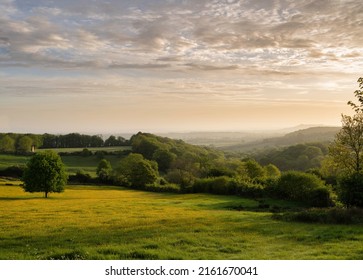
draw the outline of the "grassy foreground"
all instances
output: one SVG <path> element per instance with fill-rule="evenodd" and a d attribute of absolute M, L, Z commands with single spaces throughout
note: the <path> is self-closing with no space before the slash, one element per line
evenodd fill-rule
<path fill-rule="evenodd" d="M 9 187 L 9 182 L 0 181 L 0 215 L 1 219 L 0 236 L 0 259 L 225 259 L 363 259 L 363 226 L 329 225 L 322 225 L 284 222 L 271 219 L 271 213 L 257 211 L 257 201 L 235 197 L 200 194 L 179 194 L 151 193 L 112 187 L 80 186 L 70 186 L 61 194 L 51 194 L 50 198 L 44 199 L 40 193 L 34 194 L 24 193 L 17 182 L 10 182 L 14 185 Z M 244 207 L 243 211 L 231 210 L 237 207 Z"/>

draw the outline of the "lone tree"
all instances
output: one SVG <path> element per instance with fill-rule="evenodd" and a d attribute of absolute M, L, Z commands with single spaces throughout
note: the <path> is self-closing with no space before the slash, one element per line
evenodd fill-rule
<path fill-rule="evenodd" d="M 108 160 L 104 159 L 102 159 L 99 163 L 97 168 L 96 173 L 98 177 L 102 182 L 109 182 L 112 174 L 112 168 L 111 164 Z"/>
<path fill-rule="evenodd" d="M 67 182 L 67 176 L 64 165 L 59 155 L 52 151 L 47 151 L 38 153 L 33 156 L 28 163 L 22 179 L 24 183 L 24 187 L 23 187 L 26 192 L 44 192 L 46 198 L 48 197 L 48 193 L 56 192 L 61 193 L 64 189 L 64 187 Z"/>

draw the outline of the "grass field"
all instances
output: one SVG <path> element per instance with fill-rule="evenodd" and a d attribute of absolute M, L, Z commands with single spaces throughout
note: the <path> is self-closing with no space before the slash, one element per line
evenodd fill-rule
<path fill-rule="evenodd" d="M 120 146 L 116 147 L 88 147 L 87 149 L 92 152 L 102 151 L 109 152 L 121 151 L 130 150 L 131 148 L 131 146 Z M 66 153 L 80 152 L 85 148 L 53 148 L 49 149 L 37 149 L 36 151 L 38 152 L 47 150 L 51 150 L 56 152 L 59 153 L 61 152 Z"/>
<path fill-rule="evenodd" d="M 96 177 L 96 171 L 98 164 L 100 160 L 96 155 L 88 156 L 87 157 L 81 156 L 69 155 L 71 156 L 62 156 L 62 160 L 66 167 L 69 173 L 75 173 L 80 170 L 82 170 L 91 175 Z M 26 165 L 30 158 L 30 156 L 10 155 L 4 154 L 0 154 L 0 169 L 4 169 L 10 166 Z M 120 160 L 120 156 L 116 155 L 105 155 L 104 158 L 110 162 L 113 167 L 117 167 L 117 165 Z"/>
<path fill-rule="evenodd" d="M 272 213 L 257 211 L 258 202 L 237 197 L 202 194 L 177 194 L 151 193 L 106 186 L 69 186 L 63 194 L 51 194 L 50 198 L 44 199 L 40 193 L 32 194 L 26 193 L 17 185 L 21 182 L 8 182 L 4 180 L 0 182 L 0 215 L 1 219 L 0 236 L 0 259 L 226 259 L 363 259 L 363 226 L 324 225 L 283 222 L 271 219 Z M 231 210 L 241 206 L 245 207 L 243 211 Z"/>

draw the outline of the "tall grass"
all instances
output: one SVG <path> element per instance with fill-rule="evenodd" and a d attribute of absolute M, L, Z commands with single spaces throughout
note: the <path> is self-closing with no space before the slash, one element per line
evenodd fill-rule
<path fill-rule="evenodd" d="M 7 181 L 0 181 L 0 215 L 1 219 L 0 236 L 0 259 L 363 259 L 363 230 L 361 226 L 307 224 L 281 221 L 271 219 L 271 212 L 253 211 L 258 208 L 258 201 L 229 196 L 218 196 L 207 194 L 186 194 L 154 193 L 103 186 L 69 186 L 63 194 L 51 194 L 50 199 L 44 199 L 40 193 L 30 194 L 24 193 L 16 181 L 11 183 L 15 186 L 6 186 Z"/>

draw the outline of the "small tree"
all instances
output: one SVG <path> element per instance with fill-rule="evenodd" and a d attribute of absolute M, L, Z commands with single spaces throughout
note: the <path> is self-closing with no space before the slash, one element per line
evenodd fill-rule
<path fill-rule="evenodd" d="M 119 177 L 122 184 L 127 184 L 132 187 L 137 188 L 143 188 L 148 185 L 151 185 L 156 183 L 159 176 L 157 164 L 156 162 L 147 160 L 140 154 L 132 153 L 126 157 L 121 160 L 118 168 L 116 171 L 116 181 Z"/>
<path fill-rule="evenodd" d="M 6 135 L 1 138 L 0 139 L 0 152 L 10 153 L 15 151 L 15 143 L 14 139 L 9 136 L 10 135 Z"/>
<path fill-rule="evenodd" d="M 31 151 L 31 147 L 33 143 L 33 140 L 28 136 L 21 136 L 23 137 L 19 138 L 17 145 L 17 151 L 21 153 L 29 153 Z"/>
<path fill-rule="evenodd" d="M 98 178 L 103 182 L 105 182 L 109 181 L 112 173 L 112 167 L 109 161 L 105 159 L 102 159 L 99 163 L 97 169 L 96 173 L 97 173 Z"/>
<path fill-rule="evenodd" d="M 265 173 L 267 177 L 280 177 L 281 175 L 281 173 L 279 169 L 273 164 L 269 164 L 264 167 Z"/>
<path fill-rule="evenodd" d="M 334 143 L 329 147 L 329 154 L 340 167 L 343 170 L 347 173 L 360 172 L 363 167 L 363 113 L 361 112 L 351 116 L 342 115 L 342 128 L 338 134 L 336 135 Z"/>
<path fill-rule="evenodd" d="M 244 162 L 244 163 L 247 174 L 249 178 L 253 180 L 254 179 L 261 177 L 262 177 L 265 175 L 265 171 L 264 169 L 259 163 L 252 159 L 250 159 Z"/>
<path fill-rule="evenodd" d="M 67 176 L 64 165 L 59 155 L 52 151 L 46 151 L 44 152 L 38 153 L 33 156 L 28 163 L 22 179 L 24 183 L 23 189 L 27 192 L 44 192 L 46 198 L 48 197 L 48 193 L 56 192 L 61 193 L 64 189 L 64 187 L 67 182 Z"/>
<path fill-rule="evenodd" d="M 155 151 L 153 155 L 153 160 L 155 160 L 158 164 L 159 171 L 164 172 L 166 172 L 170 167 L 172 163 L 176 158 L 176 155 L 166 150 L 162 149 L 159 149 Z"/>
<path fill-rule="evenodd" d="M 336 136 L 335 141 L 330 147 L 329 153 L 335 165 L 331 165 L 338 174 L 336 175 L 343 175 L 339 181 L 339 198 L 347 207 L 354 206 L 363 207 L 363 186 L 362 181 L 363 177 L 362 173 L 363 169 L 363 79 L 362 77 L 358 79 L 359 89 L 355 91 L 355 96 L 358 100 L 358 104 L 351 101 L 347 103 L 352 107 L 356 114 L 351 116 L 342 115 L 342 128 Z"/>

